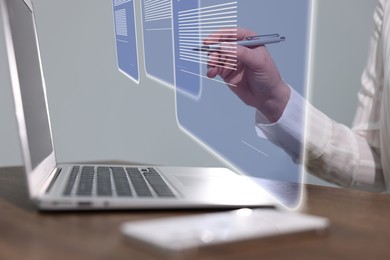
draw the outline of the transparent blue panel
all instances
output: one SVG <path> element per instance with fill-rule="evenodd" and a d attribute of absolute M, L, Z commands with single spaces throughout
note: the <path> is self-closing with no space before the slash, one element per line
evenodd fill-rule
<path fill-rule="evenodd" d="M 173 0 L 173 28 L 175 60 L 175 87 L 177 91 L 187 95 L 192 98 L 196 98 L 200 96 L 201 88 L 201 64 L 199 61 L 199 52 L 194 50 L 194 48 L 198 47 L 201 40 L 200 27 L 196 25 L 198 20 L 198 13 L 199 5 L 198 0 Z M 195 23 L 194 27 L 190 22 Z M 187 42 L 188 39 L 191 42 Z"/>
<path fill-rule="evenodd" d="M 118 67 L 120 71 L 121 71 L 132 79 L 137 82 L 139 81 L 139 67 L 138 62 L 136 29 L 135 18 L 134 0 L 113 0 L 114 17 L 115 31 L 116 37 L 117 57 Z"/>
<path fill-rule="evenodd" d="M 164 83 L 172 87 L 174 84 L 174 70 L 173 51 L 172 28 L 172 0 L 166 0 L 153 1 L 149 0 L 142 0 L 143 29 L 144 45 L 144 52 L 145 68 L 147 75 Z"/>
<path fill-rule="evenodd" d="M 266 46 L 277 65 L 284 80 L 301 95 L 305 96 L 307 86 L 311 11 L 311 0 L 245 0 L 239 1 L 217 0 L 188 0 L 182 1 L 174 0 L 173 6 L 176 72 L 175 76 L 177 92 L 176 98 L 178 123 L 184 130 L 188 132 L 197 140 L 205 144 L 239 172 L 252 178 L 270 192 L 288 207 L 297 206 L 301 199 L 302 165 L 294 162 L 289 154 L 278 145 L 263 137 L 255 128 L 256 109 L 243 103 L 219 77 L 212 80 L 206 78 L 207 66 L 200 55 L 190 62 L 181 58 L 180 53 L 180 44 L 179 40 L 182 33 L 178 17 L 186 10 L 199 9 L 197 18 L 193 19 L 199 35 L 199 45 L 206 36 L 223 28 L 231 28 L 236 19 L 236 27 L 248 28 L 260 35 L 272 34 L 276 33 L 286 37 L 286 41 Z M 286 193 L 273 189 L 270 180 L 284 183 L 290 187 Z M 300 139 L 303 139 L 304 117 L 303 113 L 295 116 L 302 126 Z M 300 144 L 292 140 L 291 144 L 297 154 L 301 154 L 302 148 Z M 183 68 L 189 70 L 192 74 L 182 72 Z M 214 20 L 208 18 L 219 18 Z"/>

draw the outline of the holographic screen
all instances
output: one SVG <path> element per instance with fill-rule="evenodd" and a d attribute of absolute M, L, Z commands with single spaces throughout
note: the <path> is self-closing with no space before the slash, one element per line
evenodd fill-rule
<path fill-rule="evenodd" d="M 255 128 L 255 109 L 244 104 L 230 89 L 221 78 L 210 79 L 206 78 L 208 57 L 206 53 L 193 50 L 201 45 L 204 38 L 224 28 L 236 28 L 241 27 L 250 29 L 260 35 L 279 34 L 286 37 L 286 41 L 280 43 L 267 45 L 270 52 L 284 80 L 304 97 L 307 89 L 311 11 L 311 0 L 243 0 L 239 1 L 219 0 L 172 0 L 172 14 L 176 97 L 177 117 L 179 126 L 195 139 L 205 145 L 235 170 L 251 178 L 265 188 L 287 207 L 293 208 L 299 205 L 302 195 L 303 168 L 301 164 L 295 163 L 287 153 L 275 143 L 262 136 Z M 289 186 L 288 192 L 270 189 L 270 181 L 281 182 Z M 233 54 L 231 58 L 231 68 L 235 69 L 236 59 Z M 297 116 L 304 122 L 304 114 Z M 302 151 L 301 147 L 297 147 L 298 153 Z M 302 138 L 304 126 L 302 122 Z M 237 31 L 231 30 L 230 34 Z"/>

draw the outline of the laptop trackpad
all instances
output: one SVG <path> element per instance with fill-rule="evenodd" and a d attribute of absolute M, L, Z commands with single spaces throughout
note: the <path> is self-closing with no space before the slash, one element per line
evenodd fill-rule
<path fill-rule="evenodd" d="M 235 175 L 235 176 L 221 174 L 220 176 L 209 176 L 205 175 L 201 176 L 187 175 L 174 175 L 177 182 L 181 184 L 183 193 L 184 192 L 188 198 L 195 198 L 198 200 L 208 202 L 222 204 L 238 204 L 236 205 L 244 204 L 248 205 L 253 204 L 257 205 L 266 204 L 271 204 L 269 196 L 265 196 L 264 191 L 260 190 L 258 186 L 244 177 Z"/>

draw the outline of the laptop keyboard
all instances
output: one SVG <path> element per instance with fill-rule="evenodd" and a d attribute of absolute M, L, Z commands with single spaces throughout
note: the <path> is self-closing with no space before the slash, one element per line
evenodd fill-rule
<path fill-rule="evenodd" d="M 118 196 L 119 197 L 133 197 L 152 198 L 157 197 L 172 198 L 176 197 L 174 193 L 157 171 L 153 168 L 121 167 L 110 167 L 78 166 L 74 166 L 71 172 L 63 192 L 63 196 L 85 196 L 108 197 Z"/>

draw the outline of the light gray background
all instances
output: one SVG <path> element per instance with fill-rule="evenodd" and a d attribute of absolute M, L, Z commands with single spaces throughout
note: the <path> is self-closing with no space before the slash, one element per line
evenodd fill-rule
<path fill-rule="evenodd" d="M 140 86 L 136 85 L 116 70 L 114 31 L 111 0 L 98 1 L 94 0 L 34 0 L 44 70 L 48 92 L 49 104 L 58 161 L 65 162 L 100 160 L 120 160 L 159 164 L 197 166 L 222 166 L 222 162 L 179 130 L 175 120 L 174 91 L 147 78 L 143 70 L 142 45 L 139 43 L 140 67 Z M 360 76 L 367 57 L 368 41 L 372 25 L 372 13 L 377 0 L 317 0 L 316 23 L 317 34 L 315 52 L 314 85 L 311 89 L 311 101 L 319 108 L 333 118 L 347 125 L 351 124 L 356 103 L 356 93 L 360 86 Z M 2 25 L 0 27 L 0 166 L 22 165 L 10 84 Z M 326 184 L 310 176 L 306 179 L 309 183 Z M 138 29 L 138 40 L 141 44 L 142 31 Z M 137 22 L 139 27 L 142 19 L 138 14 Z M 140 2 L 135 6 L 140 9 Z"/>

